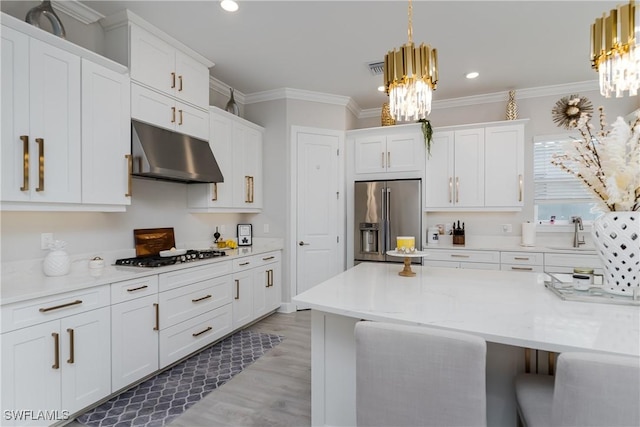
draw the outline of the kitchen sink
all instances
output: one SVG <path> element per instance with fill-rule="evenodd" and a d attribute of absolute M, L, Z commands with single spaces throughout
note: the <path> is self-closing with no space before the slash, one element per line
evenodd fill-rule
<path fill-rule="evenodd" d="M 563 251 L 574 252 L 591 252 L 595 253 L 596 249 L 592 247 L 578 247 L 578 248 L 570 246 L 547 246 L 547 249 Z"/>

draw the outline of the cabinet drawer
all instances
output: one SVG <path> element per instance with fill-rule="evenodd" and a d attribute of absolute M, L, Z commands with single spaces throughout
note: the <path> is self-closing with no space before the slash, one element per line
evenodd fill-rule
<path fill-rule="evenodd" d="M 161 331 L 160 332 L 160 368 L 167 366 L 213 342 L 231 332 L 232 317 L 231 312 L 231 303 Z"/>
<path fill-rule="evenodd" d="M 8 305 L 2 307 L 2 332 L 5 332 L 57 319 L 107 306 L 110 304 L 110 289 L 109 285 L 100 286 L 53 296 L 40 298 Z"/>
<path fill-rule="evenodd" d="M 114 304 L 150 295 L 157 294 L 158 290 L 158 276 L 156 275 L 111 284 L 111 303 Z"/>
<path fill-rule="evenodd" d="M 261 255 L 257 255 L 253 257 L 258 265 L 264 265 L 276 262 L 279 262 L 281 259 L 281 251 L 274 251 L 272 252 L 266 253 Z M 256 266 L 255 264 L 254 267 Z"/>
<path fill-rule="evenodd" d="M 544 269 L 542 265 L 524 264 L 507 264 L 503 263 L 501 266 L 501 270 L 505 271 L 528 272 L 543 272 Z"/>
<path fill-rule="evenodd" d="M 470 269 L 493 270 L 498 270 L 500 269 L 500 265 L 496 263 L 485 263 L 465 262 L 461 262 L 459 268 L 464 269 Z"/>
<path fill-rule="evenodd" d="M 217 278 L 208 279 L 197 283 L 163 292 L 159 293 L 160 315 L 160 330 L 164 329 L 184 321 L 231 302 L 231 275 Z"/>
<path fill-rule="evenodd" d="M 601 262 L 598 256 L 589 254 L 588 255 L 559 253 L 544 253 L 544 265 L 546 270 L 551 272 L 556 271 L 552 267 L 583 267 L 602 268 Z"/>
<path fill-rule="evenodd" d="M 427 259 L 430 260 L 446 261 L 469 262 L 490 263 L 494 263 L 498 264 L 500 261 L 500 256 L 498 251 L 481 251 L 459 250 L 432 250 L 434 249 L 425 251 L 428 253 Z"/>
<path fill-rule="evenodd" d="M 247 257 L 239 258 L 233 260 L 233 272 L 237 272 L 242 271 L 256 267 L 257 267 L 263 263 L 261 256 L 251 256 Z"/>
<path fill-rule="evenodd" d="M 427 258 L 426 257 L 423 261 L 423 265 L 425 266 L 436 267 L 459 268 L 461 263 L 453 261 L 449 261 L 431 260 Z"/>
<path fill-rule="evenodd" d="M 186 269 L 165 273 L 159 275 L 159 289 L 161 292 L 194 283 L 203 281 L 208 279 L 225 275 L 231 273 L 231 261 L 221 261 L 209 265 L 197 267 L 193 267 Z"/>
<path fill-rule="evenodd" d="M 534 265 L 538 265 L 542 266 L 544 262 L 544 258 L 543 253 L 516 252 L 501 252 L 500 256 L 500 260 L 502 264 L 519 264 Z"/>

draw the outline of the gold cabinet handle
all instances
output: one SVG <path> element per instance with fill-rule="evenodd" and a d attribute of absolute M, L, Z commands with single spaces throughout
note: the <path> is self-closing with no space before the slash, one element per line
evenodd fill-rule
<path fill-rule="evenodd" d="M 246 192 L 245 197 L 245 203 L 253 203 L 254 201 L 254 180 L 253 176 L 245 176 L 245 183 L 246 189 L 245 187 Z"/>
<path fill-rule="evenodd" d="M 175 123 L 176 119 L 176 109 L 175 107 L 171 107 L 172 113 L 171 123 Z"/>
<path fill-rule="evenodd" d="M 452 203 L 453 189 L 453 180 L 451 176 L 449 179 L 449 203 Z"/>
<path fill-rule="evenodd" d="M 217 201 L 218 199 L 218 190 L 217 183 L 213 183 L 212 186 L 212 196 L 211 200 L 213 201 Z"/>
<path fill-rule="evenodd" d="M 192 299 L 192 302 L 195 303 L 211 298 L 213 296 L 210 294 L 206 295 L 206 296 L 194 299 Z"/>
<path fill-rule="evenodd" d="M 148 288 L 148 285 L 145 285 L 134 288 L 128 289 L 127 288 L 127 292 L 134 292 L 140 290 L 142 290 Z"/>
<path fill-rule="evenodd" d="M 39 165 L 38 182 L 38 186 L 35 191 L 39 192 L 44 191 L 45 187 L 44 183 L 45 175 L 44 140 L 43 138 L 36 138 L 36 142 L 39 147 Z"/>
<path fill-rule="evenodd" d="M 250 176 L 250 203 L 254 203 L 254 177 L 252 176 Z"/>
<path fill-rule="evenodd" d="M 157 303 L 153 303 L 153 304 L 155 311 L 155 325 L 153 329 L 153 330 L 158 331 L 159 329 L 159 304 Z"/>
<path fill-rule="evenodd" d="M 390 152 L 387 152 L 387 168 L 390 168 L 391 166 L 390 156 Z"/>
<path fill-rule="evenodd" d="M 59 359 L 60 354 L 59 351 L 59 334 L 54 332 L 52 335 L 54 339 L 54 363 L 52 366 L 53 369 L 58 369 L 60 368 Z"/>
<path fill-rule="evenodd" d="M 456 177 L 456 203 L 459 203 L 459 194 L 460 190 L 459 177 Z"/>
<path fill-rule="evenodd" d="M 193 337 L 198 337 L 198 336 L 203 334 L 213 329 L 211 326 L 210 326 L 199 332 L 195 333 L 192 334 Z"/>
<path fill-rule="evenodd" d="M 529 260 L 529 257 L 514 257 L 514 260 L 520 260 L 525 261 Z"/>
<path fill-rule="evenodd" d="M 262 258 L 263 261 L 267 261 L 275 258 L 274 256 L 270 256 L 268 257 Z"/>
<path fill-rule="evenodd" d="M 181 75 L 178 76 L 179 86 L 178 91 L 182 91 L 183 89 L 183 76 Z"/>
<path fill-rule="evenodd" d="M 454 258 L 468 258 L 471 256 L 467 255 L 463 255 L 451 254 L 450 256 Z"/>
<path fill-rule="evenodd" d="M 268 286 L 272 287 L 274 285 L 273 280 L 273 270 L 269 270 L 270 274 L 270 285 Z"/>
<path fill-rule="evenodd" d="M 237 279 L 235 280 L 236 288 L 236 296 L 233 298 L 237 300 L 239 299 L 239 280 Z"/>
<path fill-rule="evenodd" d="M 247 262 L 239 263 L 239 266 L 243 266 L 251 264 L 250 263 L 248 260 Z"/>
<path fill-rule="evenodd" d="M 270 270 L 266 270 L 265 272 L 266 278 L 266 283 L 265 287 L 267 288 L 270 287 Z"/>
<path fill-rule="evenodd" d="M 175 72 L 171 72 L 171 78 L 172 82 L 171 84 L 171 88 L 175 88 L 176 84 L 176 76 Z"/>
<path fill-rule="evenodd" d="M 511 267 L 512 270 L 525 271 L 531 271 L 534 269 L 530 267 Z"/>
<path fill-rule="evenodd" d="M 183 124 L 183 111 L 181 108 L 179 111 L 178 109 L 179 115 L 179 120 L 178 124 L 181 125 Z"/>
<path fill-rule="evenodd" d="M 521 173 L 518 177 L 519 191 L 519 198 L 518 200 L 520 203 L 523 199 L 523 177 Z"/>
<path fill-rule="evenodd" d="M 21 191 L 29 191 L 29 137 L 26 135 L 21 135 L 20 138 L 23 144 L 23 184 L 20 188 Z"/>
<path fill-rule="evenodd" d="M 70 345 L 69 354 L 69 358 L 66 363 L 73 364 L 74 362 L 74 331 L 72 328 L 68 328 L 67 331 L 69 333 Z"/>
<path fill-rule="evenodd" d="M 128 171 L 128 189 L 126 193 L 125 192 L 125 197 L 132 197 L 132 185 L 133 163 L 133 156 L 130 154 L 126 154 L 125 157 L 127 159 Z"/>
<path fill-rule="evenodd" d="M 75 305 L 81 304 L 83 300 L 75 300 L 75 301 L 63 304 L 57 306 L 42 308 L 39 309 L 39 312 L 45 313 L 51 311 L 68 307 Z"/>
<path fill-rule="evenodd" d="M 383 151 L 381 154 L 381 167 L 384 168 L 385 168 L 385 154 Z"/>

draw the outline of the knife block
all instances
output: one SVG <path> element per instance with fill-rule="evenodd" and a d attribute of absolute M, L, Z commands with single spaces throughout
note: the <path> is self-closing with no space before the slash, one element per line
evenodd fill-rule
<path fill-rule="evenodd" d="M 454 230 L 453 233 L 453 242 L 452 240 L 453 245 L 465 245 L 465 235 L 464 230 Z"/>

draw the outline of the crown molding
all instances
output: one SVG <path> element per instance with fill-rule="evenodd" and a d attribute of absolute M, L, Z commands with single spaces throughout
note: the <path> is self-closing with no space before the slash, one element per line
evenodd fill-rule
<path fill-rule="evenodd" d="M 280 89 L 258 92 L 246 95 L 246 103 L 249 104 L 260 102 L 282 99 L 291 99 L 322 103 L 334 105 L 338 105 L 347 107 L 352 101 L 350 97 L 345 96 L 328 94 L 324 93 L 298 89 L 288 88 L 280 88 Z"/>
<path fill-rule="evenodd" d="M 68 0 L 64 1 L 51 1 L 54 8 L 87 25 L 98 21 L 104 17 L 104 15 L 85 5 L 76 0 Z"/>
<path fill-rule="evenodd" d="M 599 91 L 599 82 L 596 80 L 565 84 L 521 89 L 516 91 L 516 95 L 517 99 L 523 99 L 562 95 L 573 93 L 589 91 Z M 509 90 L 487 94 L 440 100 L 433 101 L 433 109 L 444 109 L 478 105 L 497 102 L 504 102 L 508 97 Z M 381 107 L 370 109 L 362 110 L 358 116 L 359 119 L 365 118 L 378 117 L 381 113 Z"/>
<path fill-rule="evenodd" d="M 231 87 L 225 83 L 214 77 L 210 76 L 209 79 L 209 86 L 211 90 L 223 96 L 229 96 Z M 246 95 L 234 88 L 234 97 L 235 101 L 243 105 L 246 105 Z"/>

